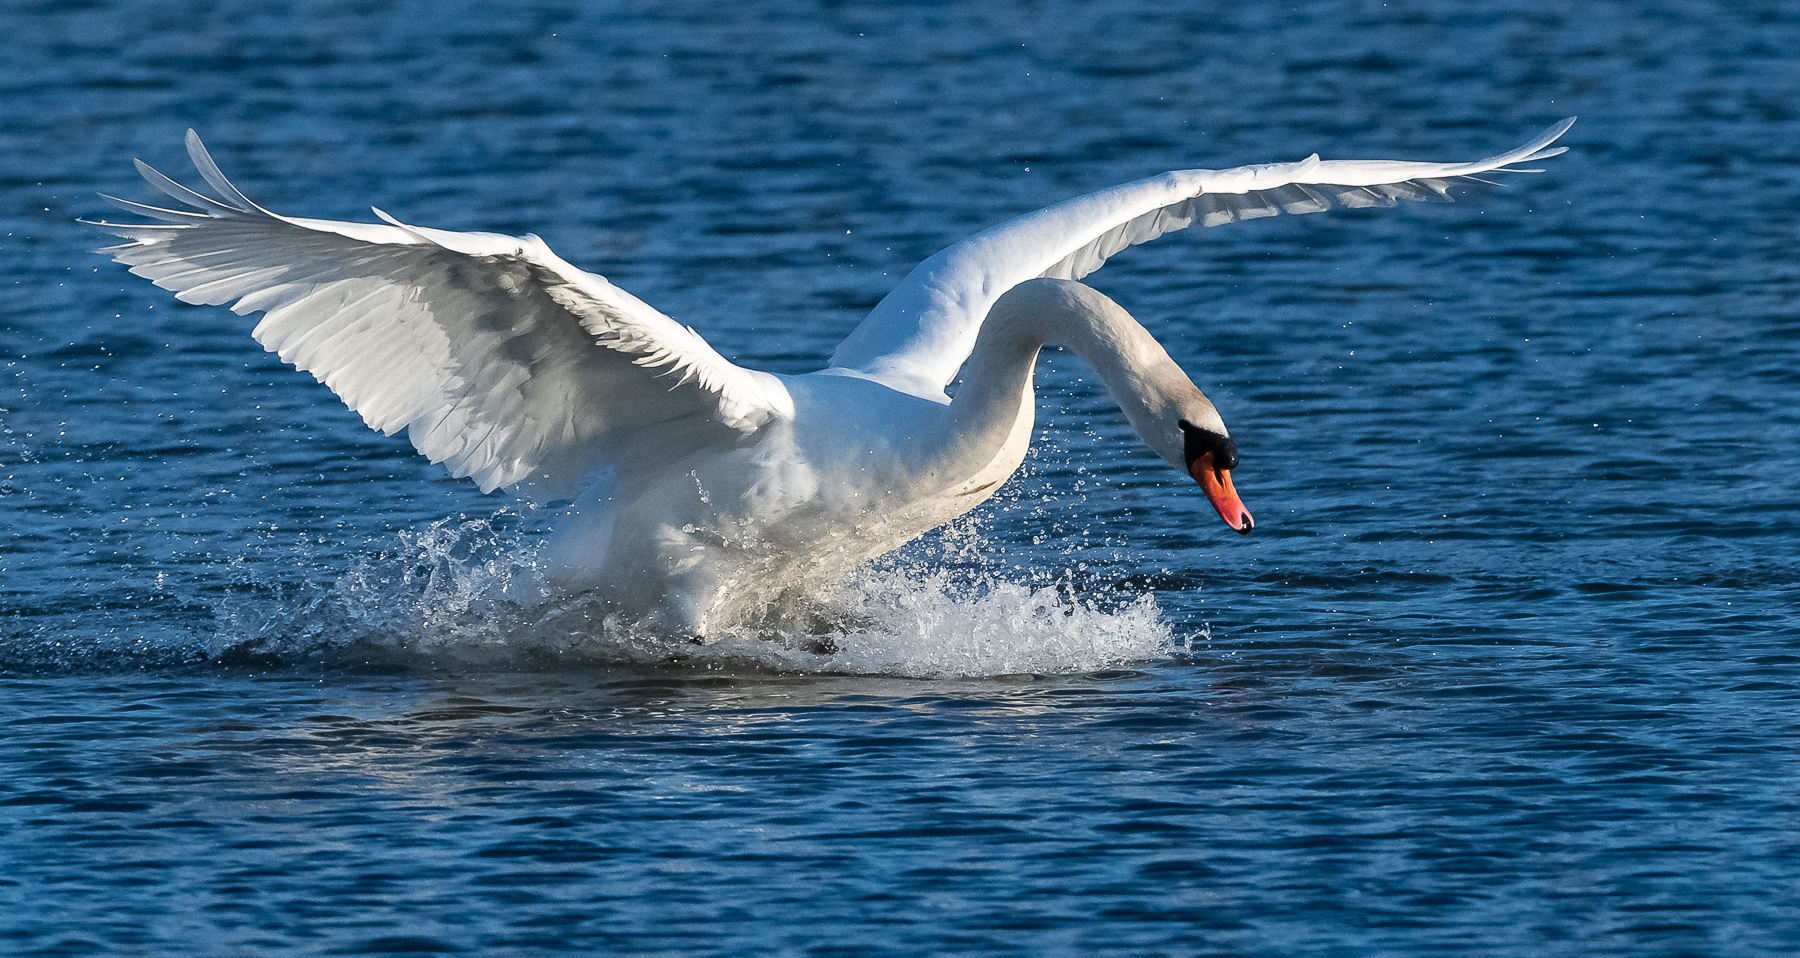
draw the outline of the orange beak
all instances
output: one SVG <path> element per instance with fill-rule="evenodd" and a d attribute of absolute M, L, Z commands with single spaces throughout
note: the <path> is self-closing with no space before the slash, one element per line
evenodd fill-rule
<path fill-rule="evenodd" d="M 1208 451 L 1189 463 L 1189 473 L 1196 480 L 1215 509 L 1227 525 L 1241 534 L 1246 534 L 1254 527 L 1254 520 L 1239 498 L 1233 487 L 1229 470 L 1214 468 L 1214 454 Z"/>

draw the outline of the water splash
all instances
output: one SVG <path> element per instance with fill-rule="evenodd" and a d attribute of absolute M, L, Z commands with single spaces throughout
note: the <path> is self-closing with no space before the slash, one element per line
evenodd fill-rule
<path fill-rule="evenodd" d="M 620 664 L 937 677 L 1094 671 L 1170 656 L 1179 642 L 1148 594 L 1084 591 L 1067 578 L 1047 584 L 1021 584 L 983 560 L 978 527 L 966 523 L 938 535 L 928 546 L 875 564 L 769 623 L 705 644 L 635 628 L 588 599 L 553 594 L 531 537 L 498 518 L 441 522 L 401 536 L 398 549 L 366 556 L 328 585 L 304 585 L 277 596 L 259 588 L 220 608 L 217 646 L 219 659 L 279 665 L 313 660 L 331 664 L 425 664 L 454 668 L 588 668 Z"/>

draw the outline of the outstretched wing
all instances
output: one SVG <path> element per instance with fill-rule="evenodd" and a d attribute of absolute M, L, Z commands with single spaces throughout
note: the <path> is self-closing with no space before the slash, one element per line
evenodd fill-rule
<path fill-rule="evenodd" d="M 1018 283 L 1042 276 L 1079 280 L 1120 250 L 1195 224 L 1209 227 L 1244 219 L 1324 211 L 1336 204 L 1348 207 L 1389 206 L 1402 199 L 1449 200 L 1448 187 L 1458 179 L 1480 180 L 1480 174 L 1542 172 L 1513 166 L 1562 154 L 1567 148 L 1550 146 L 1575 122 L 1571 116 L 1515 149 L 1466 164 L 1379 160 L 1321 160 L 1317 154 L 1295 163 L 1254 165 L 1224 170 L 1176 171 L 1079 197 L 998 225 L 950 247 L 922 262 L 853 332 L 832 356 L 833 368 L 880 381 L 913 394 L 939 400 L 972 349 L 981 324 L 993 302 Z"/>
<path fill-rule="evenodd" d="M 548 499 L 570 494 L 594 471 L 625 457 L 649 463 L 709 444 L 731 443 L 793 410 L 786 390 L 775 377 L 731 364 L 696 334 L 604 279 L 563 262 L 538 237 L 443 231 L 405 225 L 376 209 L 385 225 L 291 218 L 258 207 L 226 180 L 191 130 L 187 151 L 217 199 L 187 189 L 139 161 L 144 179 L 193 210 L 166 209 L 106 197 L 116 205 L 159 222 L 143 224 L 94 223 L 131 241 L 100 250 L 189 303 L 233 304 L 236 314 L 266 313 L 252 333 L 265 348 L 324 383 L 371 427 L 391 435 L 405 428 L 418 452 L 487 490 L 527 483 L 531 495 Z"/>

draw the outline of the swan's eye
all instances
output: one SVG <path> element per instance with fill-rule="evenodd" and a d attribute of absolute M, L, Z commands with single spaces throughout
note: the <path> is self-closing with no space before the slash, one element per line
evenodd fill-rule
<path fill-rule="evenodd" d="M 1235 443 L 1228 435 L 1194 426 L 1184 418 L 1178 424 L 1184 435 L 1184 460 L 1190 465 L 1207 452 L 1213 453 L 1213 463 L 1216 469 L 1229 470 L 1239 465 Z"/>

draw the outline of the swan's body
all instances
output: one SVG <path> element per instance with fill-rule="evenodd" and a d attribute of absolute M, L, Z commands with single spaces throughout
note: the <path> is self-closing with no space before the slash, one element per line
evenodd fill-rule
<path fill-rule="evenodd" d="M 634 619 L 698 635 L 716 634 L 962 514 L 992 495 L 1023 461 L 1033 424 L 1032 373 L 1043 344 L 1066 344 L 1094 366 L 1149 447 L 1199 481 L 1228 526 L 1247 533 L 1252 521 L 1230 485 L 1235 449 L 1217 412 L 1147 332 L 1111 300 L 1076 281 L 1117 251 L 1195 222 L 1210 225 L 1259 216 L 1447 197 L 1447 182 L 1562 153 L 1550 145 L 1573 121 L 1564 121 L 1516 150 L 1478 162 L 1326 161 L 1174 172 L 1070 200 L 987 230 L 926 259 L 849 335 L 825 370 L 801 376 L 774 375 L 732 365 L 698 336 L 605 280 L 563 262 L 538 239 L 409 227 L 376 210 L 385 226 L 290 218 L 263 211 L 227 182 L 191 132 L 188 152 L 220 199 L 195 194 L 140 163 L 145 179 L 198 212 L 115 201 L 159 224 L 99 224 L 132 241 L 104 251 L 185 300 L 267 313 L 253 333 L 268 350 L 322 380 L 372 427 L 391 435 L 405 427 L 417 450 L 488 491 L 505 487 L 536 500 L 573 499 L 548 546 L 555 574 L 566 589 L 592 591 Z M 960 372 L 963 383 L 952 400 L 944 390 Z"/>

